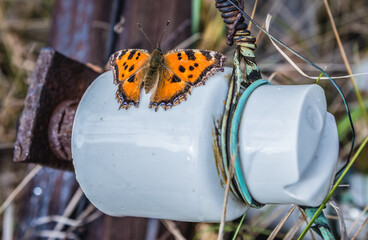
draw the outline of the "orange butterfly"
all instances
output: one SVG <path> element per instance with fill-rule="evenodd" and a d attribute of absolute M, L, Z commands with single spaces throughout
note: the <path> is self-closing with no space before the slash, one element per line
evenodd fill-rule
<path fill-rule="evenodd" d="M 199 86 L 205 83 L 206 79 L 211 75 L 218 71 L 223 71 L 226 58 L 224 55 L 213 51 L 192 49 L 173 50 L 163 54 L 158 44 L 151 54 L 148 51 L 140 49 L 129 49 L 117 51 L 110 57 L 109 64 L 113 71 L 114 78 L 114 82 L 118 87 L 116 94 L 116 98 L 120 104 L 120 108 L 128 109 L 131 106 L 139 107 L 140 93 L 142 86 L 146 94 L 152 91 L 149 107 L 157 109 L 160 106 L 167 110 L 185 100 L 188 91 L 190 95 L 193 86 Z"/>

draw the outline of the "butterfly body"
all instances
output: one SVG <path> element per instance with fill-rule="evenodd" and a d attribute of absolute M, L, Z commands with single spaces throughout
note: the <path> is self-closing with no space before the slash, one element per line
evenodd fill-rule
<path fill-rule="evenodd" d="M 154 48 L 156 49 L 152 52 L 150 60 L 149 69 L 144 79 L 143 78 L 145 93 L 148 93 L 156 86 L 159 79 L 159 74 L 162 70 L 163 69 L 159 69 L 163 66 L 164 62 L 164 58 L 162 53 L 160 49 L 158 48 Z"/>
<path fill-rule="evenodd" d="M 218 71 L 223 71 L 224 64 L 226 59 L 224 55 L 213 51 L 192 49 L 173 50 L 163 54 L 160 48 L 156 47 L 152 53 L 142 49 L 132 49 L 120 50 L 112 55 L 109 62 L 114 74 L 114 82 L 118 87 L 116 94 L 116 98 L 120 104 L 120 108 L 128 109 L 131 106 L 138 107 L 139 103 L 141 89 L 143 88 L 146 94 L 152 92 L 149 107 L 157 110 L 160 105 L 166 110 L 176 105 L 185 100 L 187 93 L 191 93 L 192 87 L 204 84 L 208 76 Z"/>

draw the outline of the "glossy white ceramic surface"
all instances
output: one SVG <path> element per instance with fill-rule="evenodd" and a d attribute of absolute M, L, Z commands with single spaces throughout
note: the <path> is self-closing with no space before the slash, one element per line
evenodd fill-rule
<path fill-rule="evenodd" d="M 119 106 L 115 98 L 115 92 L 117 88 L 113 83 L 113 77 L 111 72 L 107 72 L 98 77 L 87 90 L 80 103 L 74 121 L 72 140 L 72 152 L 77 179 L 88 199 L 99 209 L 103 212 L 114 216 L 136 216 L 187 221 L 220 221 L 221 217 L 224 193 L 223 181 L 215 160 L 213 148 L 214 140 L 215 123 L 221 120 L 228 87 L 228 79 L 231 69 L 226 69 L 225 73 L 219 73 L 209 79 L 204 86 L 194 88 L 187 100 L 169 110 L 165 111 L 160 107 L 156 113 L 153 109 L 148 108 L 150 95 L 142 93 L 139 108 L 132 107 L 127 110 L 118 110 Z M 242 215 L 247 210 L 248 206 L 230 194 L 227 213 L 227 219 L 232 220 Z"/>
<path fill-rule="evenodd" d="M 250 96 L 245 107 L 239 131 L 239 145 L 242 168 L 246 182 L 252 196 L 258 201 L 265 204 L 270 203 L 292 203 L 307 206 L 317 206 L 321 204 L 328 191 L 335 173 L 338 151 L 338 138 L 336 124 L 333 116 L 326 112 L 326 102 L 323 89 L 317 85 L 280 86 L 276 85 L 265 85 L 256 89 Z"/>

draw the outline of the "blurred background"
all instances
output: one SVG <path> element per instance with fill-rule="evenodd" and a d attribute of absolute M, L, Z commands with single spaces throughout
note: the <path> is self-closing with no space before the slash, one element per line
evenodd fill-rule
<path fill-rule="evenodd" d="M 3 203 L 28 172 L 29 164 L 13 163 L 13 148 L 16 137 L 17 121 L 22 110 L 31 75 L 36 65 L 36 60 L 41 49 L 50 45 L 65 55 L 79 61 L 90 64 L 98 71 L 104 70 L 109 54 L 118 49 L 138 46 L 151 50 L 149 45 L 135 26 L 137 21 L 141 22 L 148 36 L 155 42 L 165 25 L 168 18 L 173 21 L 161 46 L 165 52 L 173 48 L 199 48 L 215 50 L 226 54 L 229 59 L 226 63 L 231 66 L 234 47 L 226 46 L 226 31 L 221 17 L 215 6 L 215 0 L 172 1 L 169 9 L 174 13 L 163 15 L 162 11 L 169 11 L 161 7 L 148 9 L 150 5 L 155 6 L 154 0 L 140 5 L 131 1 L 126 1 L 124 6 L 113 0 L 95 4 L 102 10 L 91 17 L 87 13 L 94 5 L 87 0 L 81 1 L 74 9 L 72 1 L 42 0 L 0 0 L 0 203 Z M 259 0 L 255 12 L 254 18 L 260 25 L 264 24 L 268 13 L 273 16 L 270 28 L 272 34 L 322 68 L 332 77 L 350 74 L 342 56 L 323 0 L 307 0 L 303 1 L 287 0 Z M 350 66 L 354 74 L 368 72 L 368 5 L 366 0 L 329 0 L 329 7 Z M 362 226 L 367 220 L 368 198 L 368 148 L 365 148 L 348 175 L 344 181 L 345 187 L 340 187 L 334 197 L 343 211 L 350 238 L 359 230 L 358 239 L 368 239 L 368 225 Z M 259 30 L 252 26 L 252 35 L 258 37 L 257 42 L 256 59 L 264 78 L 278 84 L 311 84 L 317 82 L 301 75 L 283 58 L 265 35 L 259 34 Z M 356 150 L 368 133 L 367 99 L 368 83 L 368 75 L 336 79 L 337 84 L 341 87 L 349 104 L 356 132 Z M 268 206 L 260 210 L 255 210 L 250 212 L 238 235 L 238 239 L 266 239 L 291 206 Z M 351 139 L 350 127 L 342 100 L 332 85 L 327 80 L 321 80 L 317 83 L 325 89 L 329 111 L 335 116 L 338 126 L 340 141 L 340 162 L 346 161 L 350 149 Z M 194 224 L 185 234 L 188 238 L 203 239 L 217 239 L 218 224 Z M 23 222 L 20 205 L 25 201 L 20 195 L 12 205 L 11 231 L 13 235 Z M 300 213 L 295 213 L 275 239 L 287 238 L 291 236 L 290 230 L 303 229 L 304 222 L 300 220 Z M 317 77 L 320 73 L 294 56 L 288 54 L 306 74 Z M 231 238 L 239 221 L 227 224 L 225 228 L 225 238 Z M 337 235 L 338 233 L 338 219 L 332 211 L 327 216 Z M 77 41 L 89 28 L 94 30 L 85 43 L 78 45 Z M 255 4 L 254 0 L 246 0 L 244 11 L 251 15 Z M 4 215 L 0 215 L 0 223 L 2 227 L 0 233 L 4 235 L 4 227 L 8 228 L 10 224 L 5 224 Z M 167 234 L 162 239 L 169 239 L 171 235 Z M 182 13 L 175 15 L 174 11 Z"/>

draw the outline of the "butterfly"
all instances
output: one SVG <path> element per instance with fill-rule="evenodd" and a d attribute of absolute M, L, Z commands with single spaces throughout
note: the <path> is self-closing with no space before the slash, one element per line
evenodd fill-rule
<path fill-rule="evenodd" d="M 131 106 L 139 107 L 141 89 L 143 88 L 146 94 L 152 92 L 149 107 L 157 110 L 160 105 L 165 111 L 187 99 L 187 93 L 191 93 L 192 88 L 204 84 L 208 77 L 219 71 L 223 71 L 226 57 L 218 52 L 208 50 L 186 49 L 176 49 L 163 54 L 158 43 L 152 53 L 142 49 L 128 49 L 117 51 L 110 57 L 109 62 L 110 67 L 113 71 L 114 80 L 114 84 L 118 85 L 116 93 L 116 98 L 120 104 L 120 108 L 127 109 Z"/>

